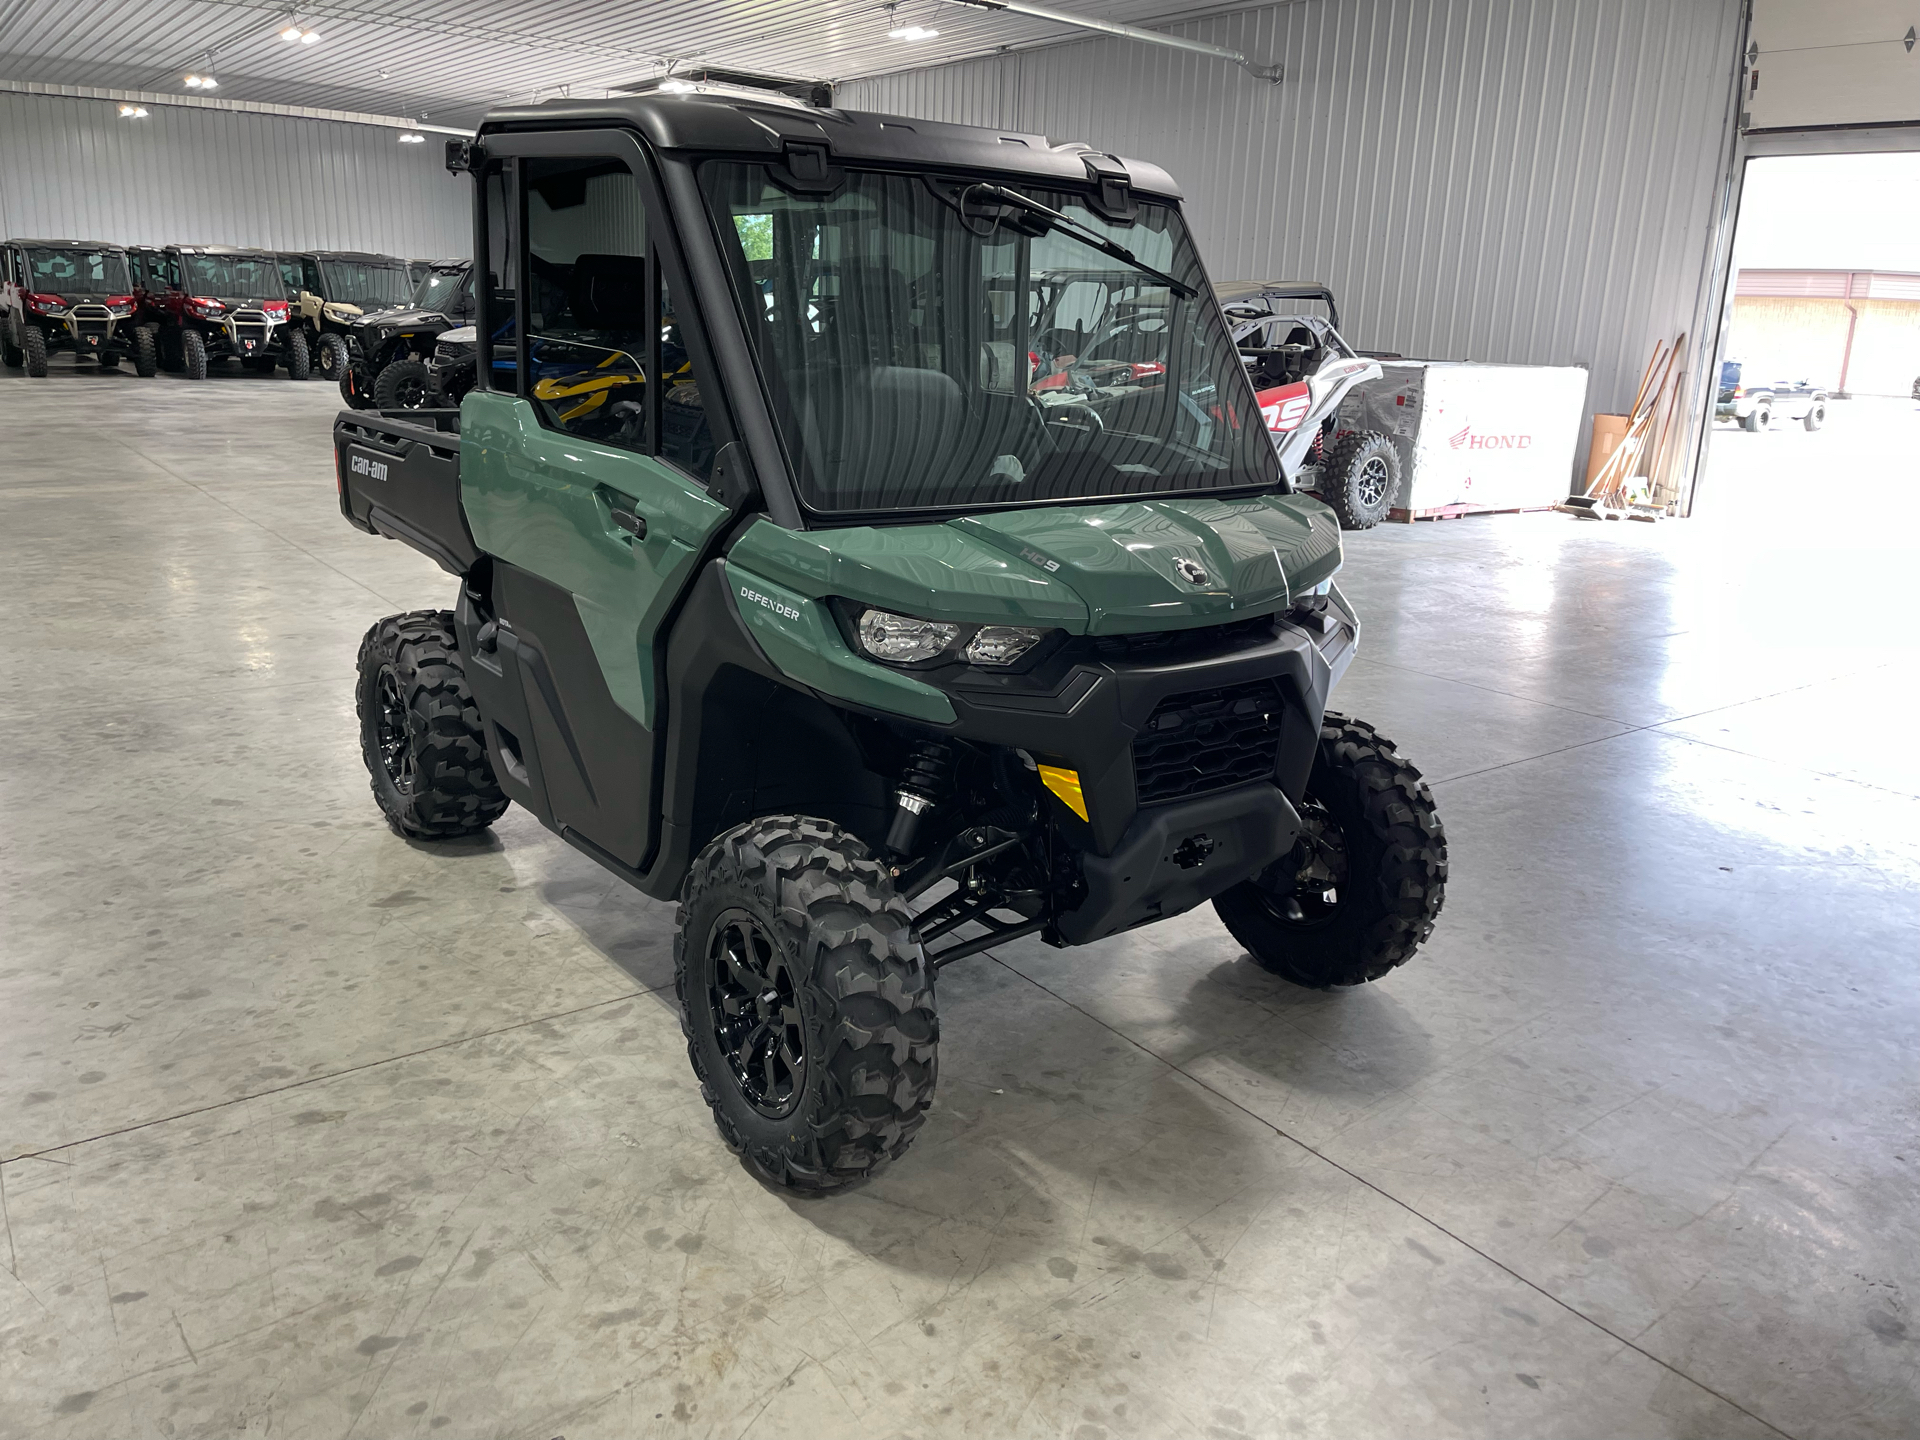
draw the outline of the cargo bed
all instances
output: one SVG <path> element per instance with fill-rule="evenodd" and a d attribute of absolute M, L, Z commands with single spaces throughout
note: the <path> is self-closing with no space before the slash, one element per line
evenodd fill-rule
<path fill-rule="evenodd" d="M 465 576 L 481 558 L 459 500 L 459 411 L 455 409 L 389 411 L 342 411 L 334 426 L 337 481 L 342 514 L 356 528 L 402 541 L 432 558 L 451 574 Z"/>

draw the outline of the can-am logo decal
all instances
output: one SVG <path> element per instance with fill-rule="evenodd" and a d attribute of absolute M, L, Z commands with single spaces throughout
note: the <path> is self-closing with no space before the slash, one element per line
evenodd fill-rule
<path fill-rule="evenodd" d="M 388 477 L 388 464 L 354 453 L 351 457 L 351 468 L 354 474 L 368 477 L 379 482 L 385 482 Z"/>
<path fill-rule="evenodd" d="M 742 587 L 739 592 L 740 597 L 769 611 L 784 618 L 796 621 L 801 620 L 801 614 L 796 608 L 771 598 L 749 588 Z"/>
<path fill-rule="evenodd" d="M 1525 450 L 1530 448 L 1533 437 L 1525 434 L 1511 435 L 1494 435 L 1474 434 L 1470 425 L 1464 427 L 1449 437 L 1449 445 L 1454 449 L 1495 450 Z"/>

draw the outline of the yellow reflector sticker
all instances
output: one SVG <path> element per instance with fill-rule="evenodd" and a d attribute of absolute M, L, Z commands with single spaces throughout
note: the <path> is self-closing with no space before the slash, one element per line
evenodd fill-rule
<path fill-rule="evenodd" d="M 1083 820 L 1088 820 L 1089 816 L 1078 771 L 1040 764 L 1038 773 L 1045 787 L 1059 798 L 1077 815 Z"/>

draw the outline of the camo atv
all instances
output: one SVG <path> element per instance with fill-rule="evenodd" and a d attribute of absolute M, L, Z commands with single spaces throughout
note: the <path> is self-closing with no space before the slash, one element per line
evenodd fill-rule
<path fill-rule="evenodd" d="M 454 607 L 383 618 L 362 642 L 357 695 L 362 746 L 376 800 L 396 833 L 424 841 L 482 831 L 516 802 L 613 875 L 676 906 L 676 986 L 690 1062 L 723 1139 L 766 1181 L 821 1192 L 869 1176 L 907 1149 L 934 1102 L 940 1035 L 935 978 L 944 966 L 1016 942 L 1083 946 L 1211 904 L 1255 964 L 1303 987 L 1343 987 L 1379 979 L 1414 955 L 1441 911 L 1448 849 L 1428 786 L 1373 727 L 1325 708 L 1354 654 L 1360 624 L 1334 581 L 1343 556 L 1336 517 L 1289 486 L 1167 175 L 1153 166 L 1031 137 L 710 92 L 498 110 L 448 160 L 475 178 L 477 271 L 503 277 L 478 295 L 475 333 L 507 348 L 475 371 L 460 409 L 342 413 L 335 428 L 342 511 L 354 526 L 413 544 L 455 577 Z M 1070 306 L 1039 292 L 1074 271 L 1103 277 Z M 1074 346 L 1033 344 L 1039 314 Z"/>

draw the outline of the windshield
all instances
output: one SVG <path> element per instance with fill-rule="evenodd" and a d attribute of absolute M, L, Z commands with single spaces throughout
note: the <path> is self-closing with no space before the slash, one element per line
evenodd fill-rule
<path fill-rule="evenodd" d="M 276 257 L 271 255 L 183 254 L 181 258 L 185 276 L 185 287 L 192 295 L 248 298 L 278 297 L 284 289 Z"/>
<path fill-rule="evenodd" d="M 397 261 L 358 261 L 329 258 L 319 261 L 325 277 L 327 298 L 331 301 L 372 309 L 401 305 L 408 301 L 412 289 L 404 263 Z"/>
<path fill-rule="evenodd" d="M 1131 252 L 1135 263 L 1018 206 L 991 203 L 990 187 L 898 174 L 850 172 L 832 195 L 796 195 L 774 184 L 763 165 L 709 161 L 700 171 L 803 500 L 814 511 L 847 512 L 1001 505 L 1275 486 L 1277 460 L 1182 221 L 1169 206 L 1144 203 L 1130 226 L 1104 221 L 1076 193 L 1021 188 L 1021 193 Z"/>
<path fill-rule="evenodd" d="M 430 269 L 418 283 L 409 303 L 412 309 L 444 312 L 453 307 L 467 277 L 467 270 L 463 267 L 455 269 Z"/>
<path fill-rule="evenodd" d="M 104 250 L 29 248 L 26 252 L 29 288 L 37 292 L 59 294 L 66 292 L 123 295 L 130 293 L 131 285 L 126 258 L 122 253 Z"/>

